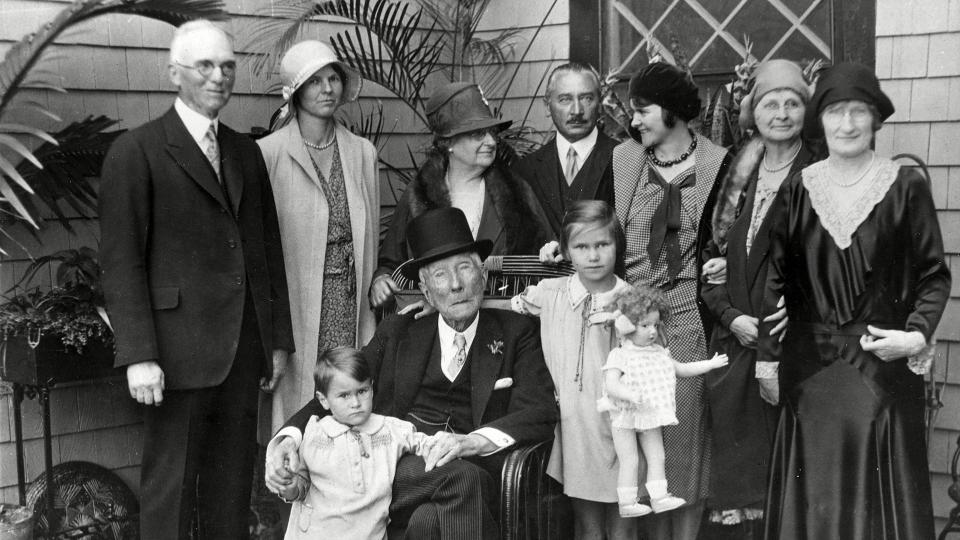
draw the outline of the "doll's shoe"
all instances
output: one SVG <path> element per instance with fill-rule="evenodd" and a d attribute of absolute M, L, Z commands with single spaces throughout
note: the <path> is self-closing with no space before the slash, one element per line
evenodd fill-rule
<path fill-rule="evenodd" d="M 619 513 L 621 517 L 625 518 L 640 517 L 649 514 L 653 511 L 652 507 L 636 502 L 624 505 L 619 505 Z"/>
<path fill-rule="evenodd" d="M 659 513 L 666 512 L 683 506 L 686 502 L 684 499 L 673 496 L 668 493 L 663 497 L 656 499 L 651 499 L 652 512 Z"/>

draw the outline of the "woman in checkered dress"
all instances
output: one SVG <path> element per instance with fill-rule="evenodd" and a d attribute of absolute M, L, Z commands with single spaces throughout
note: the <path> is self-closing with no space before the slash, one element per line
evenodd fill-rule
<path fill-rule="evenodd" d="M 660 288 L 666 295 L 671 318 L 663 327 L 674 358 L 682 363 L 704 359 L 707 353 L 704 326 L 698 301 L 701 240 L 709 236 L 709 223 L 719 178 L 723 177 L 730 160 L 728 153 L 690 130 L 687 123 L 698 116 L 700 108 L 698 91 L 685 72 L 663 63 L 651 63 L 630 80 L 630 101 L 633 108 L 632 137 L 614 149 L 613 159 L 616 211 L 627 236 L 625 266 L 627 283 Z M 688 505 L 669 513 L 649 518 L 650 537 L 656 539 L 696 539 L 708 490 L 710 467 L 708 420 L 703 397 L 703 378 L 698 376 L 678 380 L 676 393 L 678 425 L 664 427 L 663 432 L 666 461 L 666 476 L 672 492 L 687 501 Z"/>

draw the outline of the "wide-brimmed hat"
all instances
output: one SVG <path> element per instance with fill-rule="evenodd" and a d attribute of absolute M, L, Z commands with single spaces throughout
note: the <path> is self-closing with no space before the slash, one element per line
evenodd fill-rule
<path fill-rule="evenodd" d="M 739 125 L 743 129 L 755 128 L 754 108 L 764 95 L 774 90 L 787 89 L 794 91 L 802 100 L 805 104 L 809 101 L 811 90 L 804 77 L 803 72 L 799 65 L 792 61 L 781 59 L 774 59 L 761 63 L 754 72 L 754 84 L 750 92 L 741 102 L 740 107 Z"/>
<path fill-rule="evenodd" d="M 451 137 L 477 130 L 495 127 L 501 130 L 510 126 L 513 121 L 498 119 L 492 114 L 479 86 L 473 83 L 463 82 L 446 84 L 437 90 L 424 105 L 430 128 L 437 137 Z"/>
<path fill-rule="evenodd" d="M 632 77 L 629 84 L 629 98 L 634 99 L 639 98 L 653 103 L 671 111 L 687 122 L 699 116 L 701 105 L 698 88 L 692 82 L 686 72 L 674 66 L 661 62 L 649 63 Z"/>
<path fill-rule="evenodd" d="M 357 71 L 340 61 L 331 47 L 323 42 L 315 40 L 305 40 L 295 44 L 285 53 L 280 62 L 280 77 L 282 85 L 282 94 L 284 101 L 289 103 L 295 93 L 311 76 L 324 67 L 334 64 L 344 73 L 343 90 L 342 99 L 346 102 L 355 101 L 359 95 L 362 85 L 362 79 Z"/>
<path fill-rule="evenodd" d="M 808 138 L 820 138 L 823 134 L 819 118 L 824 109 L 830 105 L 841 101 L 854 100 L 862 101 L 875 106 L 880 116 L 877 120 L 882 122 L 895 112 L 894 106 L 889 98 L 880 87 L 879 81 L 871 69 L 856 63 L 842 63 L 823 71 L 817 83 L 814 94 L 807 108 L 804 129 Z"/>
<path fill-rule="evenodd" d="M 402 265 L 399 270 L 403 276 L 413 281 L 418 281 L 418 273 L 420 268 L 427 264 L 459 253 L 476 252 L 483 261 L 490 253 L 494 244 L 488 239 L 474 240 L 464 213 L 459 208 L 450 207 L 427 210 L 409 222 L 406 228 L 406 239 L 410 247 L 413 258 Z"/>

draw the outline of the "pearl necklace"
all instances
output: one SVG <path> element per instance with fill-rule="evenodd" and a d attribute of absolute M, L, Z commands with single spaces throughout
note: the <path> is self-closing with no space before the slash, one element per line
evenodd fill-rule
<path fill-rule="evenodd" d="M 828 177 L 831 183 L 838 187 L 851 187 L 861 182 L 865 178 L 867 173 L 872 169 L 876 157 L 876 153 L 874 153 L 870 161 L 864 169 L 857 175 L 853 181 L 845 182 L 837 180 L 834 169 L 829 160 L 827 161 L 828 169 Z"/>
<path fill-rule="evenodd" d="M 766 172 L 770 173 L 774 173 L 779 172 L 785 169 L 791 165 L 798 155 L 802 147 L 802 142 L 797 144 L 797 149 L 789 159 L 779 165 L 775 168 L 770 168 L 767 164 L 767 155 L 765 152 L 761 166 Z"/>
<path fill-rule="evenodd" d="M 695 150 L 697 146 L 697 137 L 693 135 L 691 143 L 687 150 L 676 159 L 663 161 L 657 158 L 655 154 L 655 147 L 649 147 L 646 151 L 651 161 L 657 166 L 663 168 L 671 167 L 681 163 L 687 159 Z"/>
<path fill-rule="evenodd" d="M 336 140 L 335 134 L 329 141 L 323 144 L 316 144 L 309 141 L 304 138 L 304 142 L 308 147 L 313 148 L 317 150 L 324 150 L 332 146 Z"/>

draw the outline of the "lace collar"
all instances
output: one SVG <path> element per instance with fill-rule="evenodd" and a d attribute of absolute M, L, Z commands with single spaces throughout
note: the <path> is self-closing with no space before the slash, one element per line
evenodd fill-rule
<path fill-rule="evenodd" d="M 882 200 L 898 175 L 899 165 L 887 159 L 877 158 L 874 168 L 866 179 L 870 184 L 854 203 L 848 205 L 839 203 L 831 190 L 832 185 L 825 160 L 813 164 L 802 170 L 803 184 L 809 195 L 812 207 L 824 228 L 831 236 L 839 249 L 847 249 L 852 243 L 852 236 L 878 203 Z"/>

